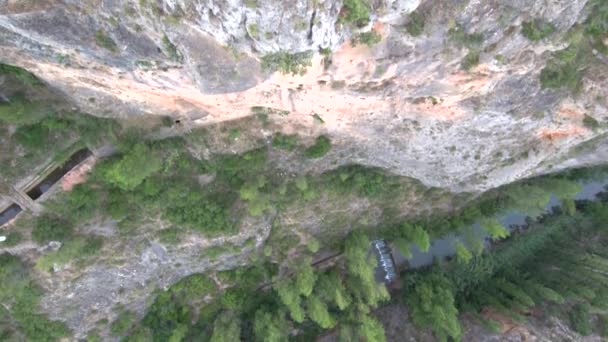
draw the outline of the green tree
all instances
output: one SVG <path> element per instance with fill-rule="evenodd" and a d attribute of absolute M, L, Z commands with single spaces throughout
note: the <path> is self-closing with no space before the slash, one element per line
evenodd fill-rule
<path fill-rule="evenodd" d="M 423 328 L 431 328 L 440 340 L 445 340 L 449 337 L 459 340 L 462 335 L 462 331 L 458 318 L 458 311 L 455 305 L 454 295 L 452 291 L 452 286 L 447 278 L 441 274 L 434 272 L 418 278 L 412 290 L 408 292 L 406 299 L 411 311 L 413 322 Z"/>
<path fill-rule="evenodd" d="M 103 176 L 106 182 L 124 190 L 130 191 L 142 183 L 145 179 L 161 169 L 162 165 L 162 161 L 159 155 L 153 151 L 146 145 L 139 143 L 135 145 L 117 161 L 112 162 L 104 168 Z"/>
<path fill-rule="evenodd" d="M 398 251 L 402 254 L 404 258 L 409 259 L 413 257 L 410 247 L 410 242 L 405 239 L 401 238 L 394 240 L 394 244 Z"/>
<path fill-rule="evenodd" d="M 257 341 L 270 342 L 282 342 L 287 341 L 288 329 L 288 324 L 283 314 L 275 312 L 271 312 L 266 309 L 260 309 L 254 313 L 254 333 Z"/>
<path fill-rule="evenodd" d="M 365 315 L 361 321 L 360 334 L 362 338 L 366 341 L 385 342 L 386 340 L 384 329 L 381 323 L 371 316 Z"/>
<path fill-rule="evenodd" d="M 241 322 L 237 315 L 233 312 L 229 311 L 223 311 L 215 320 L 213 326 L 213 334 L 209 342 L 231 342 L 240 340 Z"/>
<path fill-rule="evenodd" d="M 425 252 L 429 252 L 428 251 L 430 247 L 430 238 L 428 234 L 424 229 L 423 227 L 419 225 L 415 225 L 414 227 L 413 225 L 413 229 L 411 232 L 411 238 L 414 243 L 419 247 L 421 251 Z"/>
<path fill-rule="evenodd" d="M 490 235 L 491 239 L 495 241 L 501 239 L 508 237 L 510 234 L 505 228 L 502 224 L 495 219 L 486 219 L 481 222 L 482 228 L 487 231 Z"/>
<path fill-rule="evenodd" d="M 70 239 L 73 233 L 73 226 L 71 222 L 58 217 L 45 214 L 36 219 L 34 227 L 32 231 L 32 239 L 39 244 L 46 243 L 50 241 L 60 241 L 64 242 L 69 239 Z"/>
<path fill-rule="evenodd" d="M 458 261 L 458 262 L 466 264 L 470 262 L 473 257 L 472 253 L 466 248 L 462 242 L 458 241 L 457 243 L 456 241 L 456 253 Z"/>
<path fill-rule="evenodd" d="M 590 308 L 588 304 L 584 303 L 577 303 L 570 311 L 569 316 L 571 325 L 574 330 L 580 334 L 584 336 L 589 336 L 592 332 L 591 320 L 590 313 Z"/>
<path fill-rule="evenodd" d="M 135 322 L 135 314 L 129 311 L 124 311 L 119 314 L 116 320 L 112 323 L 110 331 L 113 336 L 119 336 L 123 335 L 132 327 Z"/>
<path fill-rule="evenodd" d="M 275 288 L 278 294 L 281 301 L 287 308 L 292 319 L 296 322 L 300 323 L 304 322 L 305 317 L 305 313 L 301 306 L 301 302 L 300 291 L 289 279 L 285 279 L 280 281 Z"/>
<path fill-rule="evenodd" d="M 296 276 L 296 286 L 300 294 L 304 296 L 304 297 L 308 297 L 312 292 L 317 278 L 313 268 L 311 265 L 311 260 L 305 259 L 303 263 L 302 267 L 300 267 Z"/>
<path fill-rule="evenodd" d="M 339 274 L 335 271 L 330 271 L 332 272 L 325 273 L 320 276 L 315 289 L 316 294 L 324 301 L 329 303 L 330 302 L 334 303 L 339 309 L 343 311 L 351 304 L 352 300 Z"/>
<path fill-rule="evenodd" d="M 323 329 L 328 329 L 334 327 L 336 323 L 335 319 L 331 315 L 328 310 L 327 305 L 316 296 L 314 295 L 308 297 L 307 302 L 308 316 Z"/>

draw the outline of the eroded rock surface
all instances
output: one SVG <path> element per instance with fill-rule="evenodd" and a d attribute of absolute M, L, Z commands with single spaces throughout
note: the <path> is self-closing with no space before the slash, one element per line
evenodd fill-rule
<path fill-rule="evenodd" d="M 608 156 L 606 133 L 608 83 L 606 59 L 600 55 L 585 74 L 581 93 L 540 88 L 539 74 L 553 52 L 566 47 L 565 33 L 587 17 L 584 0 L 541 2 L 531 0 L 505 1 L 374 1 L 370 24 L 358 29 L 343 22 L 342 1 L 321 0 L 166 0 L 162 1 L 70 0 L 44 0 L 32 1 L 0 0 L 0 62 L 24 67 L 67 96 L 73 105 L 95 115 L 117 117 L 152 115 L 171 115 L 187 126 L 205 125 L 249 116 L 254 105 L 289 111 L 288 116 L 271 116 L 271 120 L 285 132 L 310 137 L 326 133 L 336 147 L 323 160 L 278 165 L 290 172 L 320 172 L 350 163 L 382 167 L 394 173 L 419 179 L 425 184 L 457 191 L 481 191 L 524 178 L 565 168 L 603 163 Z M 147 298 L 154 288 L 169 286 L 182 276 L 209 269 L 211 263 L 194 259 L 208 242 L 194 241 L 190 249 L 172 250 L 143 241 L 133 242 L 132 255 L 119 256 L 129 264 L 102 264 L 84 275 L 65 275 L 44 285 L 52 290 L 43 303 L 47 312 L 64 320 L 81 337 L 91 326 L 85 323 L 110 314 L 115 304 L 128 302 L 142 315 Z M 273 73 L 262 68 L 261 57 L 281 50 L 290 53 L 313 51 L 312 64 L 304 75 Z M 459 25 L 467 34 L 481 33 L 479 64 L 466 71 L 460 66 L 469 49 L 451 39 L 448 30 Z M 539 42 L 532 42 L 521 35 L 521 22 L 539 17 L 555 25 L 557 32 Z M 372 47 L 350 44 L 354 34 L 372 29 L 383 37 L 380 43 Z M 404 29 L 415 9 L 426 16 L 423 34 L 414 38 Z M 331 64 L 325 63 L 319 48 L 331 49 Z M 584 124 L 586 116 L 600 123 L 595 129 Z M 243 259 L 223 260 L 223 267 L 234 266 Z M 257 237 L 268 233 L 260 224 L 254 231 Z M 322 118 L 323 124 L 316 123 L 315 114 Z"/>

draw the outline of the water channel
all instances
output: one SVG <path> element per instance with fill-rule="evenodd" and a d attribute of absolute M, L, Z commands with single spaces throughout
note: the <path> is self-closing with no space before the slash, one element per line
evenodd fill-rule
<path fill-rule="evenodd" d="M 412 254 L 412 258 L 407 259 L 395 248 L 393 248 L 393 257 L 398 268 L 401 269 L 406 266 L 409 268 L 419 268 L 433 264 L 435 259 L 444 259 L 456 255 L 456 243 L 460 240 L 466 247 L 468 245 L 465 238 L 454 234 L 450 234 L 444 238 L 433 240 L 427 253 L 422 251 L 413 243 L 410 247 Z M 608 179 L 601 181 L 590 181 L 582 185 L 582 190 L 576 195 L 575 200 L 594 200 L 596 195 L 600 192 L 605 191 L 604 187 L 608 184 Z M 511 231 L 516 226 L 525 224 L 527 215 L 513 211 L 512 213 L 500 215 L 497 219 L 507 230 Z M 488 233 L 477 224 L 473 225 L 473 233 L 475 238 L 483 240 L 488 246 L 490 239 Z M 549 204 L 545 207 L 545 211 L 549 211 L 555 206 L 559 206 L 561 201 L 552 195 Z"/>

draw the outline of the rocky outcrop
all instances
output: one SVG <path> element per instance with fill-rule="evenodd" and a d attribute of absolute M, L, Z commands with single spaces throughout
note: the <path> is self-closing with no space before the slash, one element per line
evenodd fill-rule
<path fill-rule="evenodd" d="M 552 52 L 566 47 L 564 33 L 587 16 L 584 0 L 555 2 L 549 7 L 534 1 L 518 1 L 510 5 L 498 1 L 462 2 L 374 1 L 370 23 L 359 29 L 342 20 L 348 14 L 339 1 L 294 1 L 252 0 L 211 1 L 189 0 L 119 2 L 51 0 L 28 3 L 6 0 L 0 2 L 0 61 L 23 66 L 66 94 L 76 105 L 96 115 L 115 116 L 168 114 L 182 118 L 187 124 L 198 125 L 251 115 L 251 106 L 265 106 L 290 111 L 290 116 L 276 120 L 286 130 L 297 128 L 301 135 L 327 133 L 339 146 L 327 163 L 311 164 L 310 170 L 317 171 L 351 162 L 382 167 L 402 175 L 418 178 L 427 184 L 457 190 L 478 191 L 560 168 L 592 164 L 605 159 L 608 152 L 603 138 L 604 126 L 592 129 L 582 124 L 585 117 L 591 117 L 601 123 L 606 119 L 606 80 L 600 76 L 608 68 L 602 55 L 584 79 L 583 91 L 576 96 L 565 90 L 541 90 L 538 76 Z M 262 70 L 259 59 L 270 52 L 317 51 L 320 47 L 333 50 L 330 67 L 318 53 L 305 75 L 283 75 Z M 469 50 L 447 32 L 456 26 L 467 34 L 478 34 L 479 65 L 465 72 L 460 64 Z M 556 26 L 557 32 L 539 42 L 531 42 L 520 33 L 520 22 L 540 17 Z M 372 29 L 383 37 L 375 47 L 351 46 L 351 35 Z M 426 18 L 423 35 L 414 38 L 404 30 L 414 8 Z M 315 126 L 312 114 L 319 114 L 326 124 Z"/>

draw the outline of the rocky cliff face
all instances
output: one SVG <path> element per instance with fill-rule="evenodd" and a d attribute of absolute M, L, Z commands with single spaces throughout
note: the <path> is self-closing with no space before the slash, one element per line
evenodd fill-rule
<path fill-rule="evenodd" d="M 531 0 L 505 1 L 458 1 L 374 0 L 368 21 L 348 24 L 349 10 L 342 1 L 320 0 L 26 0 L 0 0 L 0 62 L 24 67 L 64 94 L 76 106 L 94 115 L 113 117 L 168 115 L 180 120 L 186 128 L 253 116 L 252 107 L 260 106 L 290 112 L 286 115 L 271 115 L 270 119 L 285 132 L 306 136 L 329 135 L 335 148 L 322 160 L 297 164 L 292 161 L 278 166 L 293 172 L 319 172 L 352 163 L 381 167 L 394 173 L 419 179 L 425 184 L 455 191 L 481 191 L 527 177 L 565 168 L 603 163 L 608 156 L 607 128 L 608 58 L 591 50 L 579 91 L 542 88 L 538 76 L 555 52 L 566 48 L 576 37 L 576 25 L 586 19 L 589 11 L 585 0 L 540 2 Z M 141 315 L 151 288 L 146 281 L 164 287 L 189 273 L 205 271 L 215 266 L 192 259 L 199 247 L 223 242 L 192 241 L 188 249 L 168 250 L 154 243 L 129 246 L 121 259 L 127 264 L 108 268 L 101 264 L 86 274 L 67 274 L 65 279 L 50 280 L 44 285 L 52 290 L 45 300 L 46 311 L 64 320 L 81 338 L 94 321 L 120 302 L 129 302 Z M 555 26 L 555 32 L 536 42 L 522 36 L 522 23 L 539 18 Z M 285 63 L 310 57 L 310 63 L 302 74 L 284 74 L 261 67 L 275 56 Z M 352 45 L 351 39 L 371 30 L 382 38 L 376 45 Z M 255 237 L 258 243 L 268 234 L 268 222 L 252 222 L 258 231 L 235 239 Z M 411 35 L 416 18 L 424 18 L 421 35 Z M 240 264 L 245 258 L 232 258 L 223 267 Z"/>
<path fill-rule="evenodd" d="M 356 162 L 385 168 L 399 174 L 418 178 L 427 184 L 458 190 L 484 190 L 525 177 L 571 166 L 592 164 L 605 159 L 608 149 L 601 138 L 605 131 L 602 125 L 593 129 L 583 124 L 585 117 L 601 123 L 606 119 L 606 57 L 597 53 L 587 68 L 580 93 L 573 96 L 570 91 L 541 89 L 539 74 L 553 52 L 567 47 L 566 33 L 587 17 L 586 1 L 554 1 L 550 5 L 524 0 L 508 4 L 498 1 L 424 1 L 374 1 L 369 20 L 356 25 L 345 23 L 350 10 L 339 1 L 309 0 L 276 1 L 272 0 L 71 1 L 67 0 L 24 1 L 4 0 L 0 2 L 0 61 L 25 67 L 68 96 L 75 105 L 96 115 L 116 116 L 169 114 L 193 126 L 251 115 L 251 106 L 265 106 L 289 111 L 291 115 L 276 120 L 287 130 L 297 129 L 306 134 L 328 133 L 341 147 L 334 156 L 337 164 Z M 262 70 L 259 58 L 277 51 L 316 53 L 304 75 L 284 75 Z M 521 23 L 539 18 L 554 25 L 557 31 L 536 43 L 521 35 Z M 369 49 L 366 45 L 351 46 L 350 37 L 373 29 L 383 40 Z M 406 31 L 414 10 L 424 17 L 424 30 L 417 38 Z M 471 50 L 479 51 L 479 64 L 465 71 L 461 65 Z M 319 48 L 331 49 L 331 64 L 324 63 Z M 315 126 L 312 114 L 320 115 L 326 124 Z"/>

